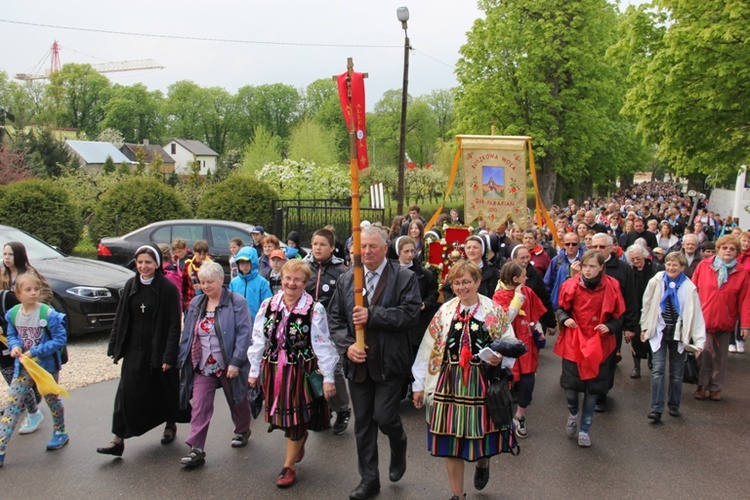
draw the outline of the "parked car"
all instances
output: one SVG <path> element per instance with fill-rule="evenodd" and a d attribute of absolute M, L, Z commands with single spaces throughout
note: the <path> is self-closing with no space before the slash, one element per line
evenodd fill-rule
<path fill-rule="evenodd" d="M 210 258 L 224 266 L 226 276 L 229 277 L 229 243 L 234 238 L 241 238 L 246 245 L 253 245 L 252 233 L 253 225 L 238 222 L 204 219 L 181 219 L 156 222 L 133 231 L 123 236 L 102 238 L 98 244 L 97 259 L 134 269 L 134 254 L 138 247 L 147 243 L 164 243 L 170 245 L 175 238 L 183 238 L 191 249 L 196 240 L 204 239 L 208 242 Z"/>
<path fill-rule="evenodd" d="M 54 295 L 51 305 L 57 310 L 67 315 L 68 336 L 74 336 L 111 329 L 114 319 L 118 302 L 126 282 L 135 273 L 122 267 L 90 259 L 70 257 L 44 242 L 25 232 L 9 226 L 0 225 L 0 245 L 14 240 L 24 244 L 30 262 L 44 277 L 51 287 Z"/>

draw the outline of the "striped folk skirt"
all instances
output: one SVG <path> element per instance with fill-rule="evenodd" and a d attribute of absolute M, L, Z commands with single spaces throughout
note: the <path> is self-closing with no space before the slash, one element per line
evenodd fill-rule
<path fill-rule="evenodd" d="M 428 424 L 428 449 L 433 456 L 453 458 L 458 458 L 471 462 L 509 451 L 504 443 L 509 443 L 510 429 L 499 430 L 492 421 L 487 405 L 486 394 L 488 382 L 480 365 L 470 364 L 468 383 L 463 382 L 463 368 L 456 363 L 444 362 L 439 375 Z"/>
<path fill-rule="evenodd" d="M 275 429 L 281 429 L 285 431 L 286 436 L 294 440 L 302 439 L 307 430 L 317 431 L 330 429 L 330 410 L 325 398 L 314 399 L 306 378 L 306 373 L 311 373 L 317 369 L 317 360 L 313 358 L 303 363 L 289 364 L 282 367 L 280 390 L 276 395 L 275 384 L 276 376 L 279 366 L 276 362 L 263 361 L 261 384 L 266 402 L 265 407 L 265 417 L 269 425 L 269 432 Z"/>

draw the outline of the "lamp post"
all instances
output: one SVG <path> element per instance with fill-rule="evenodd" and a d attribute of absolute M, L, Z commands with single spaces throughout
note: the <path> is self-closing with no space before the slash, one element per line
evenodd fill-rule
<path fill-rule="evenodd" d="M 408 80 L 409 53 L 410 45 L 407 30 L 407 22 L 409 18 L 409 12 L 407 7 L 399 7 L 397 10 L 397 18 L 401 22 L 405 37 L 404 48 L 404 61 L 401 115 L 399 149 L 398 182 L 397 210 L 399 215 L 403 214 L 405 162 L 405 149 L 406 127 Z"/>

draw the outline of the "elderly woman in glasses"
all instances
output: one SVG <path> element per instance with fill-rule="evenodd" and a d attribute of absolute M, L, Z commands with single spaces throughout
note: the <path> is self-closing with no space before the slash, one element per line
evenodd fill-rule
<path fill-rule="evenodd" d="M 515 335 L 502 308 L 480 293 L 482 273 L 479 267 L 471 261 L 455 262 L 447 276 L 457 297 L 446 302 L 435 315 L 425 334 L 412 370 L 414 378 L 413 389 L 415 408 L 427 407 L 428 449 L 433 456 L 444 457 L 453 500 L 464 498 L 464 462 L 477 462 L 473 483 L 477 490 L 482 490 L 489 481 L 489 458 L 504 451 L 504 443 L 508 443 L 510 430 L 497 428 L 488 413 L 486 394 L 491 378 L 491 368 L 500 364 L 502 356 L 493 351 L 485 363 L 478 353 L 495 338 L 511 338 Z"/>
<path fill-rule="evenodd" d="M 296 464 L 303 459 L 309 430 L 318 431 L 330 429 L 330 412 L 327 400 L 335 395 L 334 372 L 338 359 L 338 354 L 330 338 L 326 310 L 304 290 L 312 274 L 307 264 L 299 259 L 291 259 L 281 269 L 282 290 L 262 303 L 253 325 L 253 342 L 246 353 L 251 365 L 248 382 L 251 387 L 255 387 L 260 383 L 266 402 L 265 417 L 271 428 L 284 430 L 286 440 L 286 451 L 284 465 L 275 483 L 280 489 L 292 486 L 296 480 Z M 319 387 L 316 380 L 322 378 L 322 398 L 318 391 Z"/>

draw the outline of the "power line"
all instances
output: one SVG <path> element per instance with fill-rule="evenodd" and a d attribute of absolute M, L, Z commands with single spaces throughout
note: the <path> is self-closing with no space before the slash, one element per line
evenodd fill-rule
<path fill-rule="evenodd" d="M 351 48 L 401 48 L 401 45 L 369 45 L 347 44 L 334 44 L 290 42 L 263 41 L 251 40 L 229 39 L 176 35 L 145 33 L 98 29 L 28 22 L 4 19 L 0 19 L 0 22 L 10 24 L 77 31 L 121 35 L 184 40 L 203 41 L 229 43 L 287 46 L 318 47 Z"/>

